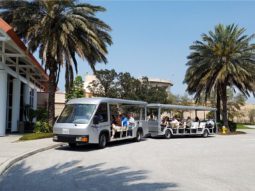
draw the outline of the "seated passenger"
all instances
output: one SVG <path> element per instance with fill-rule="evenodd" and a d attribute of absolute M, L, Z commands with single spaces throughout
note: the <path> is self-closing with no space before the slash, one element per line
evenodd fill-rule
<path fill-rule="evenodd" d="M 157 120 L 157 117 L 153 114 L 155 113 L 151 113 L 148 117 L 148 120 Z"/>
<path fill-rule="evenodd" d="M 127 127 L 128 125 L 128 121 L 127 117 L 122 114 L 120 115 L 121 119 L 121 123 L 122 127 Z"/>
<path fill-rule="evenodd" d="M 198 117 L 197 115 L 195 118 L 195 122 L 200 122 L 199 118 Z"/>
<path fill-rule="evenodd" d="M 192 121 L 190 117 L 188 117 L 186 121 L 186 128 L 191 128 L 192 124 Z"/>
<path fill-rule="evenodd" d="M 215 124 L 213 120 L 214 119 L 208 119 L 208 121 L 206 123 L 206 127 L 211 128 L 213 128 Z"/>
<path fill-rule="evenodd" d="M 133 116 L 134 115 L 130 113 L 129 115 L 128 113 L 128 126 L 134 126 L 135 124 L 135 120 Z"/>
<path fill-rule="evenodd" d="M 121 119 L 119 115 L 116 117 L 113 115 L 111 116 L 113 117 L 112 124 L 112 137 L 110 138 L 114 138 L 115 132 L 122 129 L 121 124 Z"/>
<path fill-rule="evenodd" d="M 166 117 L 162 117 L 164 118 L 162 119 L 160 124 L 162 127 L 166 127 L 167 126 L 167 122 Z"/>
<path fill-rule="evenodd" d="M 132 113 L 128 114 L 128 129 L 127 136 L 132 136 L 132 128 L 135 127 L 135 120 L 132 114 L 130 114 Z"/>
<path fill-rule="evenodd" d="M 183 118 L 178 121 L 180 121 L 179 124 L 179 128 L 185 128 L 186 126 L 186 120 Z"/>
<path fill-rule="evenodd" d="M 165 118 L 165 123 L 166 127 L 169 127 L 170 125 L 170 119 L 167 115 Z"/>
<path fill-rule="evenodd" d="M 116 119 L 114 115 L 112 115 L 111 127 L 116 121 Z"/>
<path fill-rule="evenodd" d="M 176 118 L 176 116 L 174 116 L 174 117 L 170 123 L 171 125 L 171 127 L 176 128 L 180 127 L 179 126 L 179 122 Z"/>

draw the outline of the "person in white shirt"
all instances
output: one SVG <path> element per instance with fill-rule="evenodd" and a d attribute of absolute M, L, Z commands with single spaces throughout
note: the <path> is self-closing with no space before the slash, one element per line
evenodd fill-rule
<path fill-rule="evenodd" d="M 175 116 L 170 123 L 173 128 L 178 128 L 179 126 L 179 122 L 176 118 Z"/>
<path fill-rule="evenodd" d="M 213 120 L 214 119 L 208 119 L 207 123 L 206 121 L 206 126 L 210 127 L 208 128 L 213 128 L 215 124 Z"/>
<path fill-rule="evenodd" d="M 135 120 L 132 113 L 131 113 L 129 114 L 128 115 L 128 129 L 127 136 L 132 136 L 132 130 L 135 125 Z"/>

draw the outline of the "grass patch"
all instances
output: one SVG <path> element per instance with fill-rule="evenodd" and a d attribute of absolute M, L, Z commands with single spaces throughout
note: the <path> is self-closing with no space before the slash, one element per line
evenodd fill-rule
<path fill-rule="evenodd" d="M 47 138 L 53 137 L 53 133 L 28 133 L 30 134 L 25 134 L 18 140 L 22 141 L 33 140 Z"/>
<path fill-rule="evenodd" d="M 246 124 L 242 124 L 238 123 L 237 125 L 237 129 L 253 129 L 251 128 L 250 128 L 246 126 L 244 125 Z"/>

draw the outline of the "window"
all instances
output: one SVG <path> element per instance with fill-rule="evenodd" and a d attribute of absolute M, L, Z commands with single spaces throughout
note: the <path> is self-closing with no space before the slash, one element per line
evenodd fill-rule
<path fill-rule="evenodd" d="M 107 103 L 101 103 L 99 106 L 95 115 L 95 117 L 98 117 L 99 121 L 99 123 L 106 122 L 108 122 L 108 114 Z"/>
<path fill-rule="evenodd" d="M 34 93 L 35 93 L 34 89 L 31 89 L 30 94 L 30 104 L 33 108 L 34 104 Z"/>
<path fill-rule="evenodd" d="M 147 113 L 148 117 L 147 115 L 148 120 L 157 120 L 158 118 L 158 108 L 148 108 Z"/>
<path fill-rule="evenodd" d="M 96 107 L 96 105 L 92 104 L 68 104 L 70 105 L 66 105 L 57 122 L 60 123 L 69 123 L 84 124 L 88 124 Z"/>
<path fill-rule="evenodd" d="M 111 104 L 110 107 L 110 116 L 112 121 L 114 115 L 115 117 L 121 114 L 127 117 L 129 114 L 133 114 L 132 115 L 135 120 L 144 120 L 145 118 L 145 108 L 142 106 L 137 105 L 123 104 Z"/>

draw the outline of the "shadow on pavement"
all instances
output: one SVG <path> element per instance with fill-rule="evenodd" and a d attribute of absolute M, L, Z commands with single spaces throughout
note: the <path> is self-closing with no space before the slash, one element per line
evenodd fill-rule
<path fill-rule="evenodd" d="M 209 136 L 205 138 L 201 136 L 197 135 L 188 135 L 184 136 L 178 135 L 180 136 L 176 135 L 170 138 L 171 139 L 167 139 L 163 136 L 153 137 L 150 138 L 156 140 L 160 140 L 165 139 L 163 140 L 168 140 L 170 141 L 172 139 L 193 139 L 193 138 L 197 139 L 201 138 L 202 139 L 214 138 L 216 136 L 212 135 L 209 135 Z"/>
<path fill-rule="evenodd" d="M 78 152 L 82 152 L 97 151 L 98 149 L 98 148 L 97 144 L 91 144 L 87 145 L 79 145 L 75 148 L 70 148 L 68 145 L 59 147 L 55 149 L 58 150 L 71 151 Z M 109 148 L 117 146 L 132 144 L 139 144 L 139 142 L 136 142 L 132 140 L 122 140 L 120 141 L 112 142 L 108 143 L 106 148 Z M 146 139 L 142 139 L 141 142 L 146 141 Z"/>
<path fill-rule="evenodd" d="M 141 191 L 153 191 L 176 190 L 178 184 L 170 183 L 151 182 L 147 180 L 146 171 L 133 171 L 126 167 L 121 167 L 105 169 L 103 163 L 90 166 L 79 166 L 80 162 L 78 160 L 66 163 L 52 166 L 48 168 L 40 170 L 34 170 L 22 163 L 15 166 L 5 175 L 4 175 L 0 181 L 0 191 L 8 191 L 6 190 L 17 191 L 23 190 L 30 191 L 47 191 L 51 190 L 58 191 L 72 190 L 87 191 Z"/>

